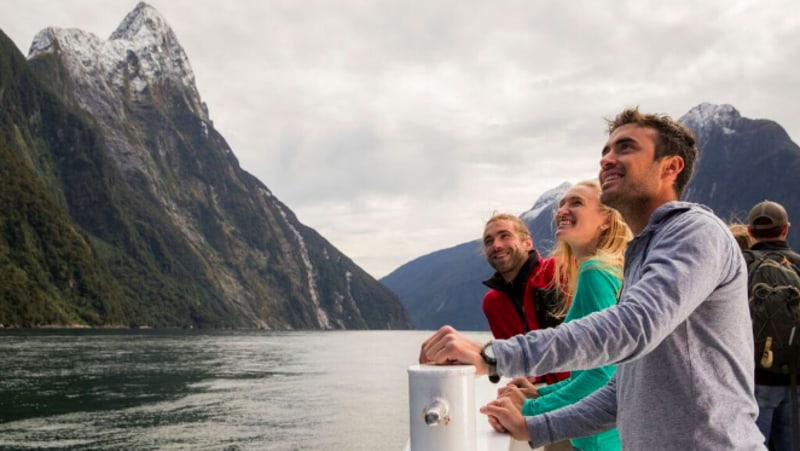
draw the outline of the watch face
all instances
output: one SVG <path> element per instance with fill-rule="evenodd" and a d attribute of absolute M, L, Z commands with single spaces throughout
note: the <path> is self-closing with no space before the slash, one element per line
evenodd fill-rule
<path fill-rule="evenodd" d="M 493 360 L 495 360 L 495 356 L 493 352 L 493 347 L 491 341 L 484 346 L 482 351 L 486 358 Z"/>

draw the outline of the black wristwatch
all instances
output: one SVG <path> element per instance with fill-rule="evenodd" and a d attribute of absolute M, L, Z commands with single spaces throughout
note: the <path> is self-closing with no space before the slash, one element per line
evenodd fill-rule
<path fill-rule="evenodd" d="M 492 342 L 490 341 L 484 345 L 480 353 L 480 355 L 488 366 L 489 367 L 489 371 L 488 375 L 490 382 L 495 383 L 499 382 L 500 377 L 497 371 L 497 361 L 493 353 Z"/>

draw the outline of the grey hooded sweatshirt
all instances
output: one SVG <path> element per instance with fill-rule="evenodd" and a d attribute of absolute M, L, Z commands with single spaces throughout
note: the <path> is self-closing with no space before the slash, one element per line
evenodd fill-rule
<path fill-rule="evenodd" d="M 566 438 L 589 435 L 616 426 L 625 450 L 764 450 L 763 439 L 755 424 L 757 405 L 754 398 L 754 348 L 747 297 L 747 271 L 740 249 L 724 223 L 704 206 L 676 201 L 662 205 L 654 212 L 644 230 L 630 242 L 625 254 L 624 283 L 618 305 L 560 326 L 492 342 L 501 375 L 530 375 L 619 364 L 618 371 L 608 385 L 576 404 L 549 413 L 526 418 L 533 447 Z"/>

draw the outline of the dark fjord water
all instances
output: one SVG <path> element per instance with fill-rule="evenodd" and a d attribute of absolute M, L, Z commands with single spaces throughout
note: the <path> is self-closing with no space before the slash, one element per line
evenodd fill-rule
<path fill-rule="evenodd" d="M 259 331 L 217 332 L 140 330 L 4 330 L 0 334 L 0 449 L 88 449 L 295 450 L 326 449 L 360 451 L 402 450 L 408 436 L 407 366 L 415 364 L 421 342 L 432 332 L 424 331 L 263 332 Z M 474 339 L 488 339 L 488 333 L 475 333 Z"/>

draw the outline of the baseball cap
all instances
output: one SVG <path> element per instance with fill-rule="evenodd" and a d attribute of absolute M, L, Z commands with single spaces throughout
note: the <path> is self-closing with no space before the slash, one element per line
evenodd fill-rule
<path fill-rule="evenodd" d="M 748 217 L 748 227 L 752 229 L 768 229 L 778 227 L 782 227 L 788 224 L 788 217 L 786 211 L 783 206 L 775 202 L 765 200 L 755 205 L 750 211 Z"/>

